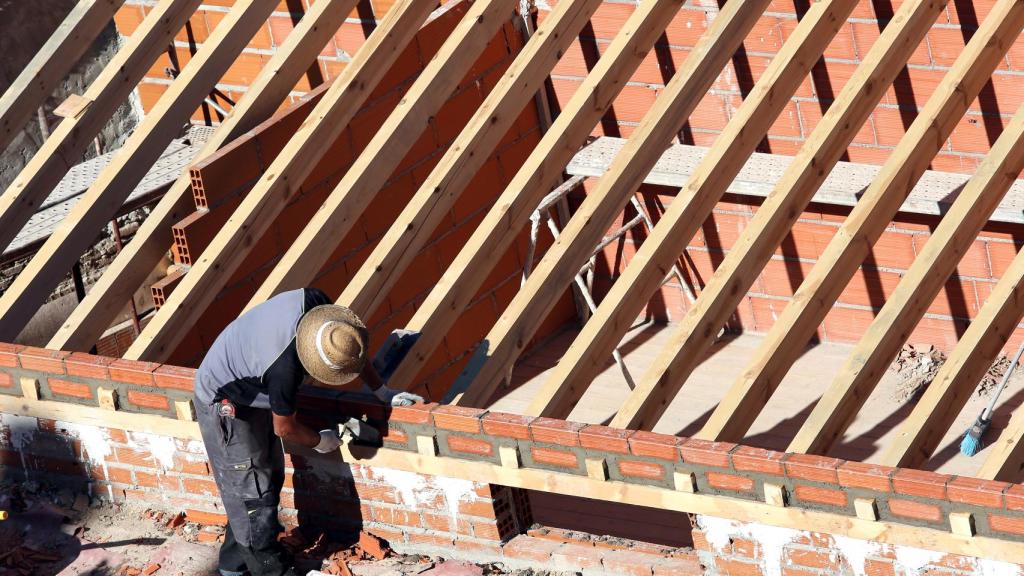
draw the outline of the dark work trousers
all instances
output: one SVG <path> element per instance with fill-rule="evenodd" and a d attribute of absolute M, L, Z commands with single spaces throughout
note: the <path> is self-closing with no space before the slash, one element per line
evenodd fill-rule
<path fill-rule="evenodd" d="M 234 417 L 220 416 L 217 405 L 206 405 L 196 400 L 196 413 L 203 439 L 228 520 L 227 532 L 220 553 L 218 566 L 222 573 L 243 573 L 248 569 L 252 576 L 278 576 L 288 573 L 291 557 L 276 538 L 282 529 L 277 517 L 280 492 L 285 478 L 282 441 L 274 434 L 271 411 L 236 405 Z"/>

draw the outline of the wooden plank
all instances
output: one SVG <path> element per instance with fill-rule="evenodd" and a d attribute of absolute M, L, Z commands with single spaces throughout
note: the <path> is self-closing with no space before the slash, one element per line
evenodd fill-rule
<path fill-rule="evenodd" d="M 119 49 L 86 91 L 83 98 L 91 103 L 76 117 L 63 119 L 52 131 L 50 136 L 0 197 L 0 248 L 7 247 L 30 218 L 67 173 L 80 159 L 113 114 L 127 99 L 138 83 L 200 4 L 202 0 L 163 0 L 152 9 L 123 47 Z"/>
<path fill-rule="evenodd" d="M 1016 563 L 1024 556 L 1024 542 L 1005 540 L 985 536 L 963 537 L 949 531 L 895 522 L 864 518 L 793 506 L 782 507 L 767 503 L 718 495 L 581 476 L 572 474 L 439 456 L 433 437 L 417 436 L 417 445 L 422 438 L 436 448 L 413 452 L 382 448 L 368 448 L 345 442 L 338 452 L 345 462 L 422 474 L 467 480 L 559 494 L 695 514 L 804 531 L 819 532 L 885 544 Z M 147 433 L 185 440 L 201 440 L 198 423 L 149 414 L 108 411 L 97 407 L 0 395 L 0 413 L 51 419 L 69 423 Z M 858 498 L 858 512 L 862 502 L 873 504 L 873 500 Z"/>
<path fill-rule="evenodd" d="M 812 5 L 716 141 L 662 216 L 657 227 L 650 233 L 626 270 L 618 279 L 558 363 L 530 404 L 526 414 L 565 418 L 593 380 L 601 370 L 626 331 L 656 291 L 688 242 L 704 222 L 768 130 L 856 5 L 856 0 L 833 0 Z"/>
<path fill-rule="evenodd" d="M 428 336 L 419 339 L 389 380 L 389 386 L 408 390 L 436 347 L 467 306 L 489 274 L 495 262 L 494 254 L 503 254 L 512 244 L 543 196 L 561 180 L 563 167 L 577 151 L 677 12 L 682 0 L 646 2 L 638 6 L 548 130 L 432 291 L 407 325 L 409 329 L 423 332 Z"/>
<path fill-rule="evenodd" d="M 600 0 L 578 0 L 559 4 L 531 37 L 459 135 L 451 145 L 339 297 L 338 303 L 349 307 L 364 317 L 371 316 L 433 233 L 437 226 L 449 213 L 456 200 L 526 106 L 532 106 L 532 98 L 551 70 L 599 5 Z M 399 124 L 391 135 L 379 134 L 369 145 L 275 268 L 248 304 L 249 308 L 279 292 L 303 286 L 312 279 L 364 210 L 373 196 L 362 191 L 380 189 L 397 164 L 414 142 L 415 125 L 407 128 Z M 407 124 L 420 124 L 427 115 L 410 107 L 404 109 Z M 443 101 L 421 104 L 437 109 Z M 442 97 L 448 91 L 438 90 L 435 95 Z M 319 246 L 318 250 L 309 250 L 307 246 Z"/>
<path fill-rule="evenodd" d="M 812 196 L 845 150 L 946 4 L 946 0 L 915 0 L 903 3 L 802 147 L 771 195 L 765 201 L 703 290 L 695 305 L 688 311 L 648 370 L 612 421 L 612 425 L 621 428 L 652 428 L 696 366 L 700 363 L 716 337 Z"/>
<path fill-rule="evenodd" d="M 990 451 L 977 475 L 980 478 L 990 480 L 1000 480 L 1012 482 L 1019 482 L 1024 468 L 1024 411 L 1018 406 L 1006 428 L 1001 431 L 997 440 L 992 444 Z"/>
<path fill-rule="evenodd" d="M 865 334 L 848 363 L 861 362 L 872 372 L 880 362 L 870 354 L 872 343 L 886 350 L 876 356 L 893 358 L 889 351 L 900 347 L 985 223 L 987 216 L 1024 167 L 1024 106 L 1017 112 L 950 209 Z M 1021 282 L 1024 278 L 1024 259 L 1018 255 L 989 296 L 987 300 L 931 383 L 925 390 L 883 454 L 881 462 L 890 466 L 919 467 L 929 458 L 970 397 L 978 383 L 1015 329 L 1024 311 L 1024 302 L 1020 301 Z"/>
<path fill-rule="evenodd" d="M 454 91 L 457 84 L 493 36 L 475 34 L 460 44 L 445 43 L 410 91 L 422 95 L 404 98 L 357 159 L 296 239 L 249 302 L 247 309 L 280 292 L 304 286 L 313 279 L 375 197 L 367 191 L 380 191 L 401 160 L 415 144 L 417 139 Z M 461 136 L 481 117 L 482 106 L 442 158 L 458 153 L 467 142 Z M 493 14 L 483 16 L 494 24 L 511 9 L 511 5 L 493 4 Z M 518 70 L 514 62 L 490 95 L 499 91 Z M 481 164 L 489 156 L 487 150 L 470 149 L 461 151 L 471 156 L 480 156 Z M 507 114 L 509 125 L 522 109 L 522 102 L 530 98 L 527 93 L 519 101 L 514 113 Z M 378 276 L 400 276 L 400 271 L 382 270 Z M 505 134 L 505 130 L 491 130 L 496 143 Z M 361 308 L 352 308 L 363 317 L 369 318 L 370 312 Z M 527 48 L 516 60 L 521 67 L 523 54 L 537 55 Z M 593 10 L 584 8 L 583 23 Z M 484 123 L 490 118 L 497 120 L 497 116 L 484 116 Z M 566 10 L 561 10 L 577 14 L 578 8 Z M 573 2 L 569 7 L 587 3 Z M 539 79 L 549 68 L 541 73 L 535 73 Z M 416 256 L 414 252 L 408 255 L 410 259 Z M 351 280 L 349 287 L 359 281 Z M 487 29 L 493 34 L 497 28 Z"/>
<path fill-rule="evenodd" d="M 1024 26 L 1024 4 L 1011 0 L 1000 0 L 931 95 L 885 163 L 881 171 L 842 224 L 762 342 L 752 361 L 730 388 L 699 434 L 699 438 L 736 441 L 742 439 L 794 362 L 802 355 L 821 323 L 911 191 L 996 68 Z M 906 338 L 889 346 L 874 347 L 879 342 L 870 336 L 866 348 L 864 339 L 811 414 L 794 441 L 795 446 L 818 452 L 846 428 Z M 921 316 L 932 299 L 912 291 L 913 298 L 922 302 Z M 933 281 L 935 294 L 940 289 L 948 274 Z M 883 335 L 895 326 L 886 326 L 871 335 Z M 866 366 L 866 354 L 876 356 L 871 367 Z M 898 329 L 909 331 L 920 317 L 916 316 L 913 322 Z M 950 273 L 955 265 L 955 258 L 950 264 Z"/>
<path fill-rule="evenodd" d="M 127 358 L 165 359 L 185 336 L 255 244 L 271 226 L 275 218 L 287 204 L 327 150 L 324 144 L 335 140 L 400 53 L 415 36 L 421 24 L 429 14 L 430 3 L 408 0 L 392 8 L 349 65 L 267 170 L 266 175 L 244 200 L 170 297 L 126 353 Z M 459 23 L 442 48 L 403 98 L 399 108 L 410 107 L 420 98 L 425 87 L 455 86 L 479 52 L 473 47 L 483 46 L 511 13 L 513 0 L 488 0 L 475 3 Z M 442 56 L 454 53 L 460 42 L 470 54 L 459 56 L 449 68 Z M 399 109 L 389 117 L 381 132 L 389 131 L 402 115 Z M 444 81 L 432 82 L 436 75 L 441 75 Z"/>
<path fill-rule="evenodd" d="M 60 328 L 47 345 L 49 349 L 88 350 L 111 324 L 134 293 L 164 256 L 167 249 L 167 230 L 175 223 L 194 211 L 190 174 L 185 171 L 150 213 L 132 239 L 117 256 Z M 202 160 L 273 115 L 295 85 L 356 5 L 357 0 L 320 0 L 309 9 L 233 108 L 231 113 L 217 129 L 196 157 Z"/>
<path fill-rule="evenodd" d="M 739 3 L 727 3 L 658 97 L 609 169 L 566 225 L 562 232 L 485 338 L 487 349 L 476 352 L 484 360 L 475 373 L 466 371 L 455 386 L 465 391 L 458 404 L 473 406 L 483 405 L 507 374 L 509 369 L 585 261 L 590 258 L 596 246 L 669 143 L 695 108 L 763 12 L 768 2 L 758 0 Z"/>
<path fill-rule="evenodd" d="M 64 79 L 111 21 L 124 0 L 79 0 L 54 32 L 0 98 L 0 152 L 4 151 L 15 137 L 22 131 L 36 112 Z"/>
<path fill-rule="evenodd" d="M 264 25 L 277 4 L 276 0 L 239 0 L 151 110 L 85 194 L 0 299 L 0 339 L 13 340 L 79 257 L 118 211 L 125 199 L 196 109 L 260 27 Z"/>

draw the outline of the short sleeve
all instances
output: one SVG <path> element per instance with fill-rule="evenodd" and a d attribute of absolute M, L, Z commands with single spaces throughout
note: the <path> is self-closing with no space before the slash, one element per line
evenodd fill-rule
<path fill-rule="evenodd" d="M 321 290 L 317 288 L 304 288 L 304 300 L 303 313 L 307 312 L 312 309 L 318 306 L 328 304 L 332 304 L 335 302 L 330 298 Z"/>
<path fill-rule="evenodd" d="M 285 350 L 266 371 L 263 377 L 267 390 L 271 411 L 275 414 L 283 416 L 290 416 L 296 412 L 298 390 L 307 375 L 298 358 L 294 338 Z"/>

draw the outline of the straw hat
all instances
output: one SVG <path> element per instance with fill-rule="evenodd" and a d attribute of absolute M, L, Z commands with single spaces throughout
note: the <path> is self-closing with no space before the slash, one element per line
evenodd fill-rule
<path fill-rule="evenodd" d="M 365 364 L 368 351 L 368 332 L 364 324 L 354 312 L 346 307 L 335 305 L 322 305 L 313 308 L 302 317 L 297 327 L 296 344 L 298 357 L 305 370 L 315 379 L 326 384 L 339 385 L 350 382 L 360 374 Z"/>

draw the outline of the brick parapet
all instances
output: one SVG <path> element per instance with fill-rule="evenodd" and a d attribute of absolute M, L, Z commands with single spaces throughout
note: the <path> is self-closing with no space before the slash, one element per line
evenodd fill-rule
<path fill-rule="evenodd" d="M 311 419 L 329 420 L 352 416 L 367 418 L 383 430 L 385 447 L 416 453 L 425 439 L 434 444 L 442 457 L 502 464 L 502 451 L 515 450 L 522 467 L 586 476 L 594 474 L 592 461 L 603 461 L 608 480 L 678 489 L 755 501 L 765 500 L 765 484 L 783 488 L 790 506 L 856 517 L 855 499 L 874 500 L 880 520 L 950 530 L 949 513 L 972 513 L 977 534 L 1024 542 L 1024 485 L 908 469 L 899 469 L 814 455 L 785 453 L 746 446 L 637 431 L 618 430 L 558 420 L 492 412 L 481 409 L 432 404 L 387 408 L 361 395 L 313 387 L 303 394 L 300 405 Z M 0 344 L 0 394 L 21 397 L 26 391 L 21 383 L 38 384 L 39 399 L 101 407 L 98 388 L 117 390 L 120 410 L 175 418 L 175 401 L 191 401 L 193 369 L 5 344 Z"/>

